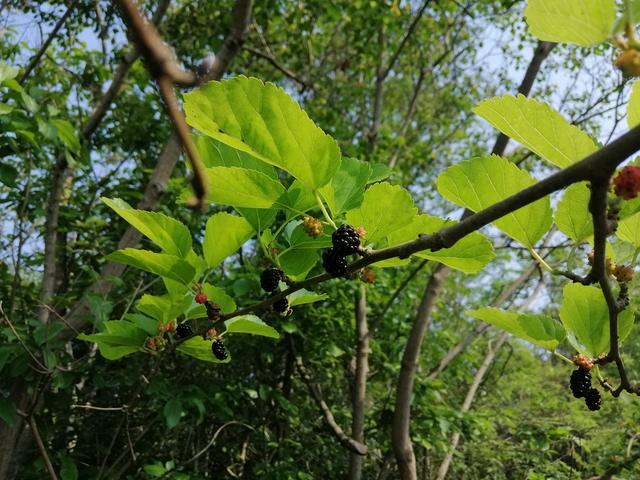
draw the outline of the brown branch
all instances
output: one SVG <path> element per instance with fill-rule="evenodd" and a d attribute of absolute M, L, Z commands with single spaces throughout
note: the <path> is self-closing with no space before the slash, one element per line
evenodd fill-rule
<path fill-rule="evenodd" d="M 25 68 L 25 69 L 18 81 L 19 85 L 24 85 L 24 83 L 39 62 L 54 39 L 57 35 L 69 16 L 72 12 L 75 6 L 76 2 L 72 1 L 61 18 L 57 22 L 45 41 Z"/>
<path fill-rule="evenodd" d="M 53 480 L 58 480 L 58 478 L 47 451 L 40 434 L 39 430 L 35 421 L 34 417 L 32 415 L 28 417 L 28 422 L 39 451 L 44 463 L 50 478 Z"/>
<path fill-rule="evenodd" d="M 356 365 L 354 382 L 354 386 L 352 394 L 352 418 L 351 439 L 362 443 L 364 439 L 365 405 L 367 380 L 369 369 L 369 334 L 367 322 L 367 305 L 366 286 L 361 284 L 355 299 L 356 340 L 357 344 L 356 349 Z M 350 462 L 349 480 L 360 480 L 362 476 L 363 455 L 352 451 Z"/>
<path fill-rule="evenodd" d="M 416 28 L 431 0 L 425 0 L 411 22 L 407 30 L 398 47 L 392 56 L 387 67 L 381 73 L 382 82 L 387 77 L 393 68 L 408 41 L 413 34 Z"/>
<path fill-rule="evenodd" d="M 594 229 L 594 254 L 592 271 L 599 284 L 604 296 L 607 305 L 609 318 L 610 349 L 606 358 L 607 362 L 615 362 L 621 381 L 620 386 L 611 393 L 616 397 L 623 391 L 640 395 L 640 388 L 633 388 L 630 382 L 620 354 L 619 345 L 619 320 L 618 316 L 621 310 L 621 306 L 613 291 L 606 269 L 606 240 L 611 231 L 607 216 L 607 203 L 606 199 L 610 181 L 609 176 L 613 173 L 615 166 L 610 169 L 609 175 L 591 182 L 591 193 L 589 205 L 589 210 L 592 214 Z"/>
<path fill-rule="evenodd" d="M 313 85 L 308 81 L 304 79 L 299 75 L 295 73 L 281 64 L 272 54 L 263 52 L 257 49 L 251 47 L 245 46 L 243 49 L 249 52 L 258 57 L 268 61 L 275 68 L 289 78 L 300 85 L 303 89 L 311 89 Z"/>
<path fill-rule="evenodd" d="M 136 44 L 140 50 L 143 57 L 147 60 L 150 73 L 155 78 L 167 76 L 171 82 L 181 86 L 192 86 L 196 84 L 196 78 L 195 73 L 179 68 L 175 55 L 167 44 L 163 41 L 154 25 L 146 20 L 140 11 L 135 0 L 117 0 L 122 18 L 132 35 Z"/>
<path fill-rule="evenodd" d="M 313 382 L 302 361 L 301 357 L 297 356 L 295 361 L 297 369 L 303 381 L 307 386 L 311 394 L 320 410 L 327 425 L 339 443 L 349 450 L 361 456 L 367 454 L 367 447 L 360 442 L 346 435 L 342 429 L 337 423 L 330 409 L 324 400 L 321 393 L 319 386 Z"/>
<path fill-rule="evenodd" d="M 57 274 L 56 260 L 58 247 L 57 242 L 57 236 L 60 208 L 61 195 L 68 175 L 68 163 L 65 154 L 57 155 L 54 163 L 46 206 L 46 215 L 44 241 L 45 247 L 43 265 L 43 276 L 40 297 L 41 307 L 38 314 L 39 320 L 45 323 L 49 318 L 50 310 L 44 307 L 48 305 L 54 293 L 56 284 Z M 103 119 L 124 81 L 129 70 L 139 55 L 138 50 L 134 48 L 127 53 L 115 72 L 112 82 L 94 109 L 91 115 L 80 129 L 80 138 L 88 142 Z M 161 0 L 153 16 L 154 23 L 159 23 L 164 15 L 169 4 L 169 0 Z"/>
<path fill-rule="evenodd" d="M 347 267 L 347 274 L 357 271 L 366 266 L 392 258 L 407 258 L 414 254 L 424 250 L 435 251 L 453 246 L 457 241 L 502 217 L 577 182 L 593 179 L 608 178 L 610 171 L 640 149 L 640 126 L 636 126 L 613 142 L 590 155 L 584 159 L 485 209 L 471 214 L 459 222 L 429 235 L 421 235 L 418 239 L 383 249 L 372 251 Z M 265 300 L 224 315 L 223 320 L 266 309 L 276 301 L 301 289 L 310 287 L 328 280 L 332 277 L 325 273 L 293 284 L 291 287 Z"/>
<path fill-rule="evenodd" d="M 216 55 L 213 64 L 204 77 L 204 81 L 220 79 L 230 65 L 233 59 L 239 51 L 247 34 L 252 5 L 252 0 L 237 0 L 233 10 L 233 25 L 220 50 Z M 162 194 L 178 160 L 180 153 L 180 144 L 174 132 L 165 145 L 150 178 L 142 198 L 136 208 L 146 210 L 154 210 L 158 208 Z M 121 275 L 127 266 L 114 262 L 107 262 L 101 272 L 100 278 L 90 287 L 88 291 L 102 295 L 107 295 L 111 290 L 113 286 L 110 279 Z M 73 305 L 67 316 L 69 323 L 77 330 L 84 329 L 89 322 L 90 308 L 85 295 Z M 139 243 L 142 237 L 141 233 L 133 227 L 129 227 L 118 243 L 118 249 L 132 247 Z M 71 330 L 67 329 L 61 334 L 65 339 L 73 336 Z"/>
<path fill-rule="evenodd" d="M 176 59 L 169 47 L 164 43 L 157 30 L 151 23 L 146 20 L 140 11 L 135 0 L 117 0 L 121 15 L 147 63 L 148 71 L 158 84 L 160 93 L 177 136 L 184 148 L 190 161 L 193 175 L 192 180 L 192 185 L 195 195 L 192 206 L 199 209 L 203 209 L 206 203 L 207 185 L 204 167 L 191 137 L 189 128 L 179 107 L 172 85 L 191 86 L 197 84 L 197 76 L 192 72 L 188 72 L 178 67 Z"/>

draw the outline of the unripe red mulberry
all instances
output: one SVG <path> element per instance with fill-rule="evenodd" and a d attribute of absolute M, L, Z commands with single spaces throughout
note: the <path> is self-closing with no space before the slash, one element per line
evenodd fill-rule
<path fill-rule="evenodd" d="M 628 200 L 636 198 L 640 190 L 640 167 L 636 166 L 625 166 L 613 180 L 615 194 L 623 199 Z"/>
<path fill-rule="evenodd" d="M 208 299 L 207 295 L 201 292 L 199 293 L 197 293 L 195 297 L 195 302 L 199 304 L 204 304 L 207 300 Z"/>

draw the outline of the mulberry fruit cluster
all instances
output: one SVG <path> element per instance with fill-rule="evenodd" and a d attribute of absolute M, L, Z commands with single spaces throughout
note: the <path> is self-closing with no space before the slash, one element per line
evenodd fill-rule
<path fill-rule="evenodd" d="M 261 274 L 260 279 L 260 283 L 263 290 L 267 292 L 273 292 L 277 290 L 279 285 L 280 280 L 284 280 L 284 273 L 282 270 L 275 268 L 271 268 L 264 270 Z"/>
<path fill-rule="evenodd" d="M 599 410 L 601 405 L 601 397 L 599 391 L 591 386 L 591 375 L 589 370 L 581 367 L 572 372 L 570 379 L 570 387 L 575 398 L 584 398 L 587 406 L 591 411 Z"/>
<path fill-rule="evenodd" d="M 625 166 L 613 180 L 615 194 L 623 199 L 628 200 L 636 198 L 640 192 L 640 167 L 636 166 Z"/>
<path fill-rule="evenodd" d="M 194 333 L 190 325 L 186 323 L 182 323 L 176 326 L 176 334 L 178 338 L 182 339 L 190 336 Z"/>
<path fill-rule="evenodd" d="M 211 346 L 212 352 L 216 359 L 222 361 L 228 359 L 228 353 L 224 344 L 221 340 L 218 339 L 213 341 Z"/>
<path fill-rule="evenodd" d="M 346 275 L 347 265 L 346 256 L 360 252 L 360 235 L 353 227 L 347 224 L 342 224 L 332 235 L 332 247 L 323 253 L 323 266 L 326 272 L 333 277 L 340 277 Z"/>

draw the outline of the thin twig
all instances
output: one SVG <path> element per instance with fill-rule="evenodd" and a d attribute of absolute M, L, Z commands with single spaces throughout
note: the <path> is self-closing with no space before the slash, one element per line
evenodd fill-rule
<path fill-rule="evenodd" d="M 29 425 L 31 429 L 32 433 L 45 465 L 51 479 L 52 480 L 58 480 L 58 478 L 49 456 L 40 434 L 39 430 L 35 421 L 34 417 L 31 415 L 28 420 Z"/>

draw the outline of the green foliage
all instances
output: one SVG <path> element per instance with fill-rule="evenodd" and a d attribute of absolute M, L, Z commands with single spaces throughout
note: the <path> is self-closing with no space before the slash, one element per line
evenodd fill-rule
<path fill-rule="evenodd" d="M 491 307 L 483 308 L 467 312 L 467 314 L 491 324 L 533 344 L 554 352 L 558 346 L 562 343 L 566 335 L 564 329 L 560 323 L 550 317 L 543 315 L 522 314 L 510 312 Z"/>
<path fill-rule="evenodd" d="M 609 331 L 609 312 L 602 291 L 595 287 L 578 284 L 566 284 L 563 290 L 563 302 L 559 312 L 560 318 L 568 333 L 567 337 L 572 346 L 580 352 L 594 358 L 603 353 L 608 352 L 610 342 Z M 619 314 L 619 338 L 620 342 L 624 341 L 633 326 L 634 316 L 632 310 L 628 309 Z"/>
<path fill-rule="evenodd" d="M 438 190 L 444 197 L 459 205 L 474 211 L 478 211 L 488 207 L 506 198 L 535 183 L 534 178 L 504 158 L 494 155 L 467 160 L 451 167 L 438 176 L 437 182 Z M 551 223 L 551 211 L 548 198 L 544 198 L 503 217 L 494 222 L 495 226 L 514 239 L 528 247 L 533 247 L 549 228 Z"/>
<path fill-rule="evenodd" d="M 340 154 L 337 144 L 311 121 L 305 112 L 281 89 L 272 84 L 265 84 L 259 79 L 240 76 L 224 82 L 211 82 L 185 96 L 185 110 L 189 124 L 216 140 L 289 172 L 309 189 L 314 190 L 329 183 L 340 164 Z"/>
<path fill-rule="evenodd" d="M 598 44 L 608 39 L 612 32 L 616 13 L 616 5 L 614 0 L 569 0 L 558 2 L 551 0 L 528 0 L 525 15 L 531 34 L 543 40 L 556 42 L 571 43 L 583 46 Z"/>
<path fill-rule="evenodd" d="M 474 109 L 474 113 L 479 115 L 493 126 L 509 137 L 517 141 L 542 158 L 559 167 L 564 168 L 586 157 L 595 151 L 598 147 L 591 137 L 574 125 L 569 124 L 562 116 L 547 104 L 521 95 L 515 96 L 508 95 L 501 97 L 496 97 L 482 102 Z"/>

